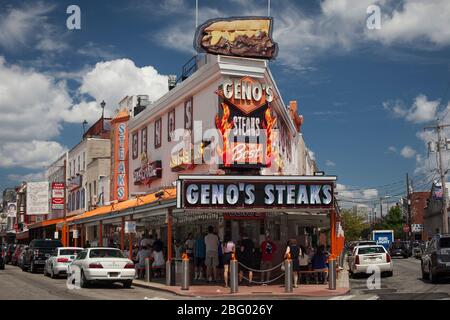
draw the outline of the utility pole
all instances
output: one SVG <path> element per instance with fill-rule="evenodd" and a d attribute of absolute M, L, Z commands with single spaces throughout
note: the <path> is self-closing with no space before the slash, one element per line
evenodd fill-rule
<path fill-rule="evenodd" d="M 410 240 L 411 240 L 411 223 L 412 225 L 411 216 L 411 208 L 410 204 L 411 202 L 410 185 L 409 176 L 407 172 L 406 177 L 406 186 L 407 190 L 406 205 L 407 210 L 406 215 L 406 219 L 409 230 L 407 235 L 407 239 Z"/>
<path fill-rule="evenodd" d="M 446 127 L 450 127 L 450 124 L 446 124 L 442 125 L 439 124 L 439 118 L 436 126 L 425 127 L 424 130 L 433 130 L 437 131 L 438 140 L 436 144 L 438 155 L 439 153 L 439 170 L 441 182 L 442 192 L 443 190 L 442 201 L 442 233 L 448 233 L 448 216 L 447 207 L 448 209 L 447 200 L 447 194 L 445 182 L 446 182 L 446 171 L 443 166 L 443 160 L 442 149 L 445 144 L 445 140 L 442 139 L 441 130 Z"/>
<path fill-rule="evenodd" d="M 382 197 L 380 197 L 380 218 L 382 219 L 383 218 L 382 203 Z"/>

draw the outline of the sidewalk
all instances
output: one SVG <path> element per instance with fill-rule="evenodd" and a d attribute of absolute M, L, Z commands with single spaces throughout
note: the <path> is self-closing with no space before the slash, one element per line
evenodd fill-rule
<path fill-rule="evenodd" d="M 347 294 L 351 289 L 348 287 L 339 287 L 335 290 L 329 290 L 327 285 L 299 285 L 298 288 L 293 288 L 293 293 L 285 293 L 283 285 L 274 285 L 264 286 L 256 285 L 251 287 L 245 286 L 239 286 L 238 293 L 232 294 L 230 293 L 230 289 L 217 285 L 194 285 L 190 286 L 189 290 L 181 290 L 181 286 L 166 286 L 166 285 L 153 282 L 148 283 L 142 280 L 134 280 L 133 285 L 135 286 L 157 290 L 161 290 L 181 296 L 192 297 L 220 297 L 257 296 L 286 297 L 290 296 L 315 297 L 319 297 L 338 296 Z"/>

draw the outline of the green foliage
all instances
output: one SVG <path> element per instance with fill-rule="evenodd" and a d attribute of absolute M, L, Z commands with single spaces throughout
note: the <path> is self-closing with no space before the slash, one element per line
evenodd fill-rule
<path fill-rule="evenodd" d="M 402 238 L 403 236 L 403 217 L 402 210 L 397 206 L 393 207 L 391 207 L 388 214 L 383 218 L 382 227 L 384 229 L 390 230 L 394 230 L 394 237 L 397 238 Z"/>
<path fill-rule="evenodd" d="M 365 217 L 363 217 L 353 213 L 351 210 L 343 209 L 341 212 L 341 222 L 345 233 L 345 237 L 346 241 L 358 240 L 363 238 L 367 238 L 367 234 L 368 234 L 367 230 L 371 227 L 365 221 Z"/>

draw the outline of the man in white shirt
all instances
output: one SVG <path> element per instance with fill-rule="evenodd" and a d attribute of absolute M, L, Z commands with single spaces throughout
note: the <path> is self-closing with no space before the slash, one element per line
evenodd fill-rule
<path fill-rule="evenodd" d="M 218 236 L 214 234 L 214 229 L 211 225 L 208 228 L 208 233 L 205 237 L 206 255 L 205 263 L 207 268 L 207 275 L 209 282 L 213 282 L 212 278 L 214 274 L 214 280 L 217 280 L 217 268 L 219 263 L 218 252 L 219 241 Z"/>

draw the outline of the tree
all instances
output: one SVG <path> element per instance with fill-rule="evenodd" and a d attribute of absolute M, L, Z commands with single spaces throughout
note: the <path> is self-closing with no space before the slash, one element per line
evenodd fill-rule
<path fill-rule="evenodd" d="M 350 241 L 357 240 L 366 236 L 367 232 L 366 230 L 370 227 L 368 223 L 365 222 L 365 218 L 354 213 L 350 210 L 344 208 L 341 212 L 341 223 L 345 233 L 345 237 L 346 241 Z"/>
<path fill-rule="evenodd" d="M 397 206 L 390 208 L 389 212 L 383 219 L 382 225 L 383 229 L 392 230 L 394 230 L 394 237 L 397 238 L 402 238 L 403 234 L 403 214 L 401 208 Z"/>

